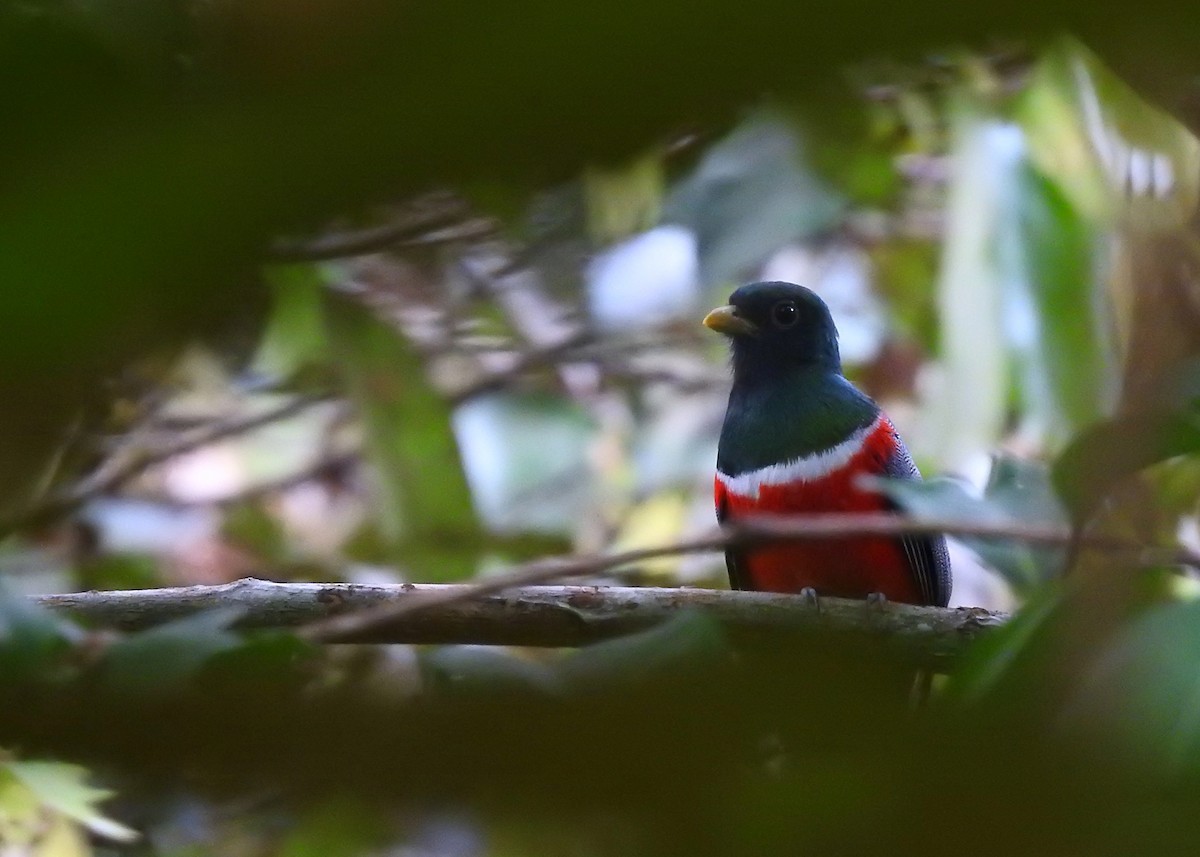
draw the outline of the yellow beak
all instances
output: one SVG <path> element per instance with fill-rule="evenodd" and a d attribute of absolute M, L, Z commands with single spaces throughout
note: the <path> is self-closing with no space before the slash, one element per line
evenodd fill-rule
<path fill-rule="evenodd" d="M 734 306 L 728 305 L 713 309 L 703 320 L 703 324 L 710 329 L 729 336 L 744 335 L 756 336 L 759 332 L 758 328 L 750 322 L 738 315 Z"/>

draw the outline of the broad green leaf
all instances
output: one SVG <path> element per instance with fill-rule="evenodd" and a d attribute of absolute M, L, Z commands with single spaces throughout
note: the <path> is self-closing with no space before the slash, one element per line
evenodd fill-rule
<path fill-rule="evenodd" d="M 796 126 L 774 110 L 758 112 L 706 151 L 693 173 L 674 188 L 665 203 L 663 221 L 688 226 L 700 242 L 702 281 L 710 286 L 737 279 L 790 241 L 815 236 L 831 228 L 840 219 L 846 204 L 841 194 L 807 167 L 803 140 Z"/>
<path fill-rule="evenodd" d="M 1026 348 L 1028 373 L 1021 388 L 1028 413 L 1042 423 L 1050 448 L 1060 448 L 1073 434 L 1111 413 L 1117 399 L 1118 369 L 1115 345 L 1105 328 L 1106 314 L 1098 253 L 1101 237 L 1095 221 L 1083 214 L 1051 179 L 1027 165 L 1018 171 L 1014 202 L 1015 232 L 1020 242 L 1022 267 L 1018 287 L 1026 291 L 1034 312 L 1033 338 Z"/>
<path fill-rule="evenodd" d="M 1200 415 L 1190 408 L 1164 409 L 1129 415 L 1097 424 L 1080 434 L 1053 463 L 1052 476 L 1054 487 L 1076 523 L 1084 523 L 1120 481 L 1150 465 L 1176 456 L 1200 452 Z"/>
<path fill-rule="evenodd" d="M 164 698 L 184 691 L 208 663 L 217 655 L 229 652 L 243 645 L 242 637 L 228 629 L 242 612 L 235 608 L 222 608 L 199 613 L 126 637 L 109 647 L 98 669 L 97 677 L 103 691 L 110 694 L 144 697 L 150 699 Z"/>
<path fill-rule="evenodd" d="M 97 805 L 113 795 L 113 791 L 91 787 L 87 782 L 90 773 L 81 766 L 59 762 L 29 761 L 13 761 L 0 765 L 0 771 L 8 773 L 28 788 L 39 804 L 61 814 L 85 827 L 96 835 L 118 842 L 129 842 L 138 838 L 137 832 L 105 816 L 98 810 Z"/>
<path fill-rule="evenodd" d="M 1095 221 L 1119 218 L 1135 228 L 1168 228 L 1186 223 L 1200 198 L 1200 143 L 1183 124 L 1163 110 L 1149 103 L 1099 61 L 1096 55 L 1074 39 L 1063 38 L 1044 52 L 1018 105 L 1017 114 L 1030 138 L 1032 159 L 1041 171 L 1061 184 L 1071 203 Z"/>
<path fill-rule="evenodd" d="M 1192 601 L 1167 605 L 1148 611 L 1132 622 L 1098 654 L 1090 671 L 1085 675 L 1077 698 L 1066 714 L 1068 728 L 1103 732 L 1100 740 L 1118 738 L 1129 758 L 1172 775 L 1200 776 L 1200 602 Z"/>
<path fill-rule="evenodd" d="M 345 298 L 330 296 L 325 305 L 334 354 L 362 420 L 369 454 L 376 468 L 377 488 L 376 512 L 381 532 L 393 546 L 397 558 L 405 563 L 418 579 L 438 581 L 460 578 L 472 570 L 472 555 L 478 545 L 479 531 L 446 400 L 428 383 L 422 361 L 412 346 L 395 330 Z"/>

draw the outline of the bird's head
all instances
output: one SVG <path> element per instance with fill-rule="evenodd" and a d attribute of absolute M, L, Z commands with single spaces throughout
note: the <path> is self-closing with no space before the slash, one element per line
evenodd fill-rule
<path fill-rule="evenodd" d="M 841 373 L 841 364 L 837 341 L 837 331 L 827 306 L 814 292 L 802 286 L 783 282 L 761 282 L 744 286 L 733 292 L 727 305 L 715 309 L 704 318 L 704 325 L 729 337 L 731 341 L 735 379 L 764 379 L 802 369 L 826 370 Z"/>

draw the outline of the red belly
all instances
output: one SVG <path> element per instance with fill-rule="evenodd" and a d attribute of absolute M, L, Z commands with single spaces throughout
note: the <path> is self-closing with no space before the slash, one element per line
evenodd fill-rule
<path fill-rule="evenodd" d="M 888 537 L 854 537 L 850 538 L 803 541 L 745 549 L 742 564 L 751 589 L 794 593 L 810 586 L 822 595 L 863 599 L 873 593 L 881 593 L 891 601 L 919 604 L 922 600 L 900 540 Z M 760 487 L 757 498 L 745 497 L 729 492 L 718 478 L 715 488 L 718 508 L 725 507 L 728 520 L 759 514 L 790 515 L 879 512 L 888 510 L 882 497 L 874 492 L 859 490 L 854 481 L 856 477 L 874 469 L 860 466 L 866 462 L 852 462 L 850 467 L 815 481 Z"/>

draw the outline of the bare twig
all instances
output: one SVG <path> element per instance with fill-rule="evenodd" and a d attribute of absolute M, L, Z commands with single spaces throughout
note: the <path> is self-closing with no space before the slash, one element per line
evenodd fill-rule
<path fill-rule="evenodd" d="M 953 519 L 917 521 L 890 514 L 817 515 L 804 518 L 762 516 L 685 542 L 613 554 L 550 558 L 529 563 L 461 589 L 436 591 L 418 598 L 412 598 L 318 621 L 305 628 L 302 634 L 312 640 L 325 641 L 353 637 L 417 611 L 498 593 L 512 588 L 597 574 L 658 557 L 721 550 L 730 545 L 783 541 L 938 533 L 985 538 L 1006 538 L 1031 543 L 1057 546 L 1070 544 L 1073 534 L 1065 527 L 966 522 Z M 1110 538 L 1084 539 L 1085 546 L 1133 554 L 1139 563 L 1176 563 L 1200 567 L 1200 555 L 1186 548 L 1162 549 Z"/>
<path fill-rule="evenodd" d="M 219 421 L 174 443 L 138 454 L 102 467 L 92 475 L 61 491 L 50 494 L 8 518 L 0 521 L 0 534 L 42 524 L 65 516 L 90 500 L 115 491 L 154 467 L 219 441 L 249 433 L 264 426 L 287 419 L 326 399 L 320 395 L 302 395 L 291 399 L 279 406 L 258 414 Z"/>
<path fill-rule="evenodd" d="M 437 235 L 443 240 L 478 240 L 495 234 L 495 224 L 482 218 L 474 217 L 465 200 L 448 193 L 433 193 L 413 200 L 388 223 L 362 229 L 334 232 L 303 239 L 281 239 L 274 242 L 269 251 L 272 260 L 284 262 L 314 262 L 360 256 L 382 251 L 403 244 L 426 243 Z"/>
<path fill-rule="evenodd" d="M 972 639 L 1005 621 L 1006 616 L 978 609 L 947 609 L 892 605 L 868 610 L 862 602 L 823 598 L 819 610 L 800 596 L 698 589 L 570 586 L 520 587 L 502 594 L 481 595 L 477 587 L 466 585 L 418 585 L 370 586 L 346 584 L 296 583 L 282 584 L 250 579 L 226 585 L 44 596 L 37 600 L 44 605 L 99 625 L 127 630 L 142 629 L 214 607 L 238 607 L 242 612 L 242 628 L 279 628 L 301 626 L 350 610 L 362 613 L 419 601 L 423 609 L 396 614 L 389 624 L 375 624 L 327 640 L 333 642 L 463 643 L 541 646 L 574 646 L 651 627 L 684 609 L 701 611 L 733 629 L 751 631 L 823 631 L 868 633 L 883 638 L 922 664 L 936 664 L 954 656 Z"/>

